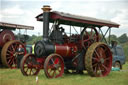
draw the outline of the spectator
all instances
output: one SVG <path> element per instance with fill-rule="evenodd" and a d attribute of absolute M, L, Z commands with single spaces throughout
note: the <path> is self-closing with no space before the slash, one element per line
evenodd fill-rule
<path fill-rule="evenodd" d="M 17 62 L 17 67 L 20 68 L 20 62 L 21 60 L 24 55 L 24 49 L 22 45 L 19 45 L 19 48 L 17 49 L 18 53 Z"/>

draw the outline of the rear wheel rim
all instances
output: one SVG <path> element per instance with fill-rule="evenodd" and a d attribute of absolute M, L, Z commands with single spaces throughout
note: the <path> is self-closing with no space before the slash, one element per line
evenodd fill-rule
<path fill-rule="evenodd" d="M 86 54 L 85 63 L 86 68 L 88 72 L 91 76 L 102 77 L 102 76 L 106 76 L 110 73 L 112 65 L 112 55 L 110 49 L 107 47 L 108 46 L 102 43 L 95 43 L 91 45 Z"/>
<path fill-rule="evenodd" d="M 88 27 L 84 29 L 82 36 L 82 45 L 84 49 L 88 48 L 92 43 L 100 41 L 99 40 L 99 35 L 96 29 L 94 28 L 96 27 Z M 90 30 L 90 32 L 87 31 Z"/>
<path fill-rule="evenodd" d="M 23 50 L 24 49 L 23 55 L 27 54 L 26 53 L 26 49 L 24 45 L 20 42 L 15 40 L 13 40 L 8 42 L 7 42 L 2 49 L 1 55 L 2 57 L 2 62 L 4 66 L 11 68 L 16 68 L 17 66 L 17 61 L 18 53 L 20 52 L 17 52 L 17 50 L 20 44 L 21 45 L 22 45 Z"/>

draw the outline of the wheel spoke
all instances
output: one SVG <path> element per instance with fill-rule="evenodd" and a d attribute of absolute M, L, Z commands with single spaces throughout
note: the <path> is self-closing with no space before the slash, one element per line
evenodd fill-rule
<path fill-rule="evenodd" d="M 53 58 L 51 60 L 53 64 L 55 64 Z"/>
<path fill-rule="evenodd" d="M 98 73 L 101 77 L 102 75 L 102 71 L 100 65 L 98 65 L 98 71 L 99 69 Z"/>
<path fill-rule="evenodd" d="M 35 74 L 37 69 L 32 68 L 34 69 L 32 69 L 32 74 Z"/>
<path fill-rule="evenodd" d="M 103 48 L 100 49 L 100 54 L 102 58 L 106 56 Z"/>
<path fill-rule="evenodd" d="M 54 65 L 52 64 L 47 67 L 49 68 L 54 68 Z"/>
<path fill-rule="evenodd" d="M 13 51 L 14 53 L 15 51 L 14 46 L 12 44 L 11 47 Z"/>
<path fill-rule="evenodd" d="M 100 56 L 96 50 L 93 52 L 95 52 L 98 58 L 100 58 Z"/>
<path fill-rule="evenodd" d="M 13 60 L 13 56 L 10 60 L 9 58 L 8 64 L 11 65 L 9 64 L 13 62 L 10 62 Z"/>
<path fill-rule="evenodd" d="M 93 39 L 95 40 L 96 43 L 98 37 L 95 35 L 93 35 Z"/>
<path fill-rule="evenodd" d="M 51 76 L 54 77 L 55 77 L 56 70 L 54 70 Z"/>
<path fill-rule="evenodd" d="M 109 56 L 108 58 L 105 58 L 104 61 L 106 61 L 110 60 Z"/>
<path fill-rule="evenodd" d="M 16 63 L 13 61 L 15 61 L 15 57 L 13 57 L 12 64 L 12 65 Z M 11 64 L 11 63 L 10 62 L 10 64 Z"/>
<path fill-rule="evenodd" d="M 31 75 L 32 70 L 32 66 L 30 69 L 30 71 L 29 75 Z"/>
<path fill-rule="evenodd" d="M 89 37 L 89 33 L 86 31 L 85 30 L 85 34 Z"/>
<path fill-rule="evenodd" d="M 93 31 L 93 29 L 91 29 L 90 35 L 92 35 Z"/>
<path fill-rule="evenodd" d="M 14 53 L 8 50 L 7 51 L 8 53 L 12 54 Z"/>
<path fill-rule="evenodd" d="M 61 67 L 60 67 L 57 69 L 60 74 L 61 71 Z"/>
<path fill-rule="evenodd" d="M 89 38 L 94 40 L 94 37 L 95 33 L 94 35 L 92 28 L 91 31 L 92 32 L 89 37 Z"/>
<path fill-rule="evenodd" d="M 97 49 L 100 59 L 102 56 L 102 51 L 100 47 L 98 48 Z"/>
<path fill-rule="evenodd" d="M 86 39 L 82 42 L 86 42 L 90 40 L 89 37 L 88 39 Z"/>
<path fill-rule="evenodd" d="M 14 63 L 14 59 L 13 57 L 10 63 L 8 63 L 11 67 Z"/>
<path fill-rule="evenodd" d="M 97 64 L 95 68 L 94 66 L 94 73 L 97 74 Z"/>
<path fill-rule="evenodd" d="M 24 66 L 24 68 L 28 68 L 28 66 Z"/>
<path fill-rule="evenodd" d="M 99 59 L 95 57 L 94 59 L 94 57 L 92 58 L 93 60 L 98 62 L 99 60 Z"/>
<path fill-rule="evenodd" d="M 95 67 L 99 64 L 97 63 L 96 63 L 91 66 Z"/>
<path fill-rule="evenodd" d="M 9 60 L 13 57 L 12 56 L 5 58 L 8 60 L 9 58 Z"/>
<path fill-rule="evenodd" d="M 27 70 L 25 72 L 27 73 L 29 69 L 27 67 Z"/>
<path fill-rule="evenodd" d="M 49 75 L 52 71 L 52 69 L 48 69 L 48 70 Z"/>
<path fill-rule="evenodd" d="M 108 72 L 108 69 L 103 63 L 102 66 L 106 72 L 107 70 Z"/>
<path fill-rule="evenodd" d="M 30 55 L 29 58 L 28 62 L 31 64 L 32 64 L 32 57 Z"/>
<path fill-rule="evenodd" d="M 5 55 L 9 56 L 11 54 L 8 53 Z"/>

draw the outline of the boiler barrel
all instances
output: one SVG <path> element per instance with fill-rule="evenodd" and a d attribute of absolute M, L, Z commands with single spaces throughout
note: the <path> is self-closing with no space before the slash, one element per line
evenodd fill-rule
<path fill-rule="evenodd" d="M 65 58 L 74 58 L 72 57 L 76 56 L 76 54 L 77 50 L 78 50 L 76 45 L 70 44 L 66 44 L 62 45 L 55 45 L 55 53 L 56 53 L 60 55 Z"/>
<path fill-rule="evenodd" d="M 64 45 L 58 44 L 52 44 L 52 42 L 42 41 L 38 41 L 35 45 L 35 50 L 34 48 L 36 57 L 46 57 L 53 53 L 56 53 L 60 55 L 64 58 L 74 58 L 72 57 L 76 56 L 77 52 L 76 54 L 77 50 L 78 50 L 76 45 L 74 44 L 62 44 Z"/>

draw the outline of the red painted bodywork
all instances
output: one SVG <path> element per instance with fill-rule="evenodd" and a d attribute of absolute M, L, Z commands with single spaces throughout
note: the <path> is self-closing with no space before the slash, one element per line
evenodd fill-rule
<path fill-rule="evenodd" d="M 76 56 L 78 51 L 78 48 L 76 44 L 74 43 L 69 43 L 61 45 L 57 44 L 55 46 L 55 53 L 60 54 L 62 57 L 67 58 L 72 58 Z"/>

